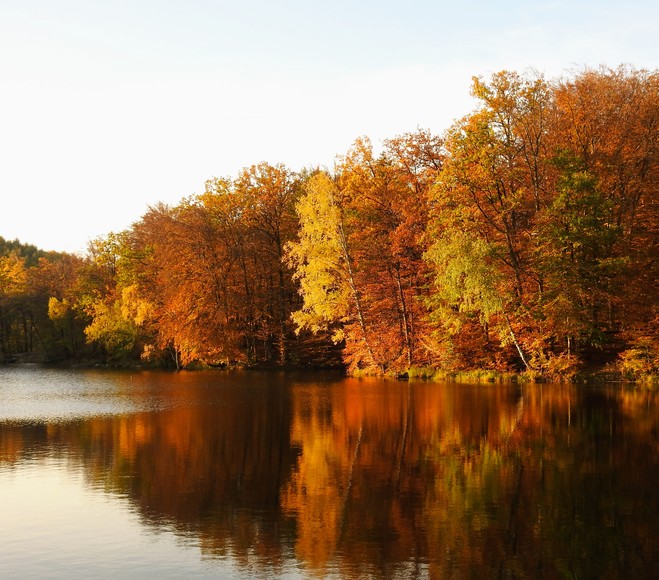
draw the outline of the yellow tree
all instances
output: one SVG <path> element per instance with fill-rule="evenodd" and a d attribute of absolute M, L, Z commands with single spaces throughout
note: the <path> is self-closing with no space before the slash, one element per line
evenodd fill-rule
<path fill-rule="evenodd" d="M 135 295 L 131 290 L 134 281 L 132 272 L 127 232 L 109 234 L 92 241 L 89 245 L 87 259 L 78 272 L 75 285 L 62 299 L 52 296 L 49 303 L 49 314 L 53 320 L 64 320 L 73 313 L 82 312 L 90 320 L 84 330 L 87 342 L 101 346 L 109 359 L 114 362 L 125 361 L 134 357 L 143 339 L 140 327 L 143 321 L 138 317 L 133 316 L 133 311 L 140 308 L 131 303 Z"/>
<path fill-rule="evenodd" d="M 318 172 L 308 180 L 296 207 L 300 223 L 297 240 L 288 244 L 287 255 L 289 262 L 295 269 L 294 278 L 300 283 L 299 291 L 303 301 L 302 308 L 292 314 L 298 330 L 306 328 L 314 332 L 321 330 L 333 329 L 334 341 L 345 339 L 344 325 L 356 325 L 359 330 L 359 339 L 363 344 L 368 358 L 363 362 L 368 366 L 377 366 L 365 320 L 361 295 L 356 284 L 353 260 L 347 237 L 343 201 L 335 183 L 327 173 Z"/>
<path fill-rule="evenodd" d="M 8 356 L 13 352 L 26 350 L 20 339 L 16 325 L 18 321 L 16 310 L 18 305 L 17 300 L 25 293 L 27 277 L 24 260 L 15 253 L 11 253 L 7 256 L 0 256 L 0 348 L 3 355 Z"/>

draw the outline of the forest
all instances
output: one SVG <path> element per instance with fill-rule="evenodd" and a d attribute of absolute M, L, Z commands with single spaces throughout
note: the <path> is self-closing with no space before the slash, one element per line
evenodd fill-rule
<path fill-rule="evenodd" d="M 422 129 L 390 138 L 376 146 L 363 136 L 329 168 L 317 167 L 294 171 L 281 164 L 259 163 L 245 168 L 235 177 L 209 178 L 203 193 L 182 199 L 176 207 L 157 203 L 127 230 L 108 234 L 91 242 L 85 256 L 43 251 L 19 241 L 0 240 L 0 359 L 173 367 L 343 368 L 350 374 L 375 374 L 401 377 L 466 374 L 489 377 L 522 376 L 538 380 L 571 381 L 599 371 L 634 380 L 656 380 L 659 375 L 658 246 L 659 173 L 657 164 L 659 85 L 658 72 L 624 67 L 583 70 L 555 80 L 506 70 L 473 81 L 474 109 L 441 134 Z"/>

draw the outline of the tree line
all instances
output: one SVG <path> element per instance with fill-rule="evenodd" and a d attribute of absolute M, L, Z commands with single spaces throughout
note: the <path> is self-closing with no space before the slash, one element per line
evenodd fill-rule
<path fill-rule="evenodd" d="M 203 193 L 184 199 L 176 206 L 155 205 L 127 230 L 94 240 L 85 257 L 39 252 L 17 243 L 0 243 L 0 346 L 5 356 L 37 350 L 63 356 L 102 356 L 113 362 L 141 359 L 182 368 L 196 365 L 313 366 L 344 365 L 350 373 L 402 374 L 430 368 L 450 372 L 477 369 L 570 379 L 585 366 L 617 360 L 617 368 L 634 377 L 657 374 L 659 362 L 657 282 L 658 197 L 657 140 L 659 76 L 656 72 L 623 67 L 581 71 L 566 78 L 547 80 L 538 75 L 505 71 L 473 80 L 474 109 L 440 136 L 421 129 L 385 140 L 378 148 L 363 136 L 330 168 L 296 170 L 263 162 L 241 170 L 237 177 L 208 179 Z"/>

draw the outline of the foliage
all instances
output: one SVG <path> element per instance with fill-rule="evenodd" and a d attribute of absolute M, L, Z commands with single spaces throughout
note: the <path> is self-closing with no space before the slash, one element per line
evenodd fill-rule
<path fill-rule="evenodd" d="M 38 351 L 68 357 L 168 361 L 178 368 L 195 365 L 299 366 L 337 364 L 337 352 L 350 373 L 399 376 L 426 372 L 456 376 L 481 372 L 494 380 L 515 371 L 541 380 L 573 380 L 589 365 L 605 366 L 622 353 L 617 369 L 636 380 L 656 374 L 656 306 L 659 301 L 657 248 L 659 171 L 656 159 L 656 129 L 659 118 L 659 77 L 656 72 L 623 68 L 587 70 L 551 82 L 537 75 L 503 71 L 472 81 L 475 108 L 439 136 L 422 129 L 385 140 L 377 147 L 362 136 L 337 160 L 333 170 L 309 169 L 299 172 L 265 162 L 245 168 L 235 177 L 209 178 L 204 191 L 173 206 L 156 204 L 127 230 L 95 239 L 82 257 L 44 252 L 28 244 L 0 239 L 0 345 L 4 359 Z"/>
<path fill-rule="evenodd" d="M 96 304 L 91 307 L 92 322 L 85 329 L 85 333 L 89 341 L 97 341 L 104 347 L 111 360 L 123 360 L 129 358 L 134 348 L 137 336 L 137 330 L 135 324 L 123 315 L 121 303 L 117 302 L 109 305 L 101 302 Z"/>
<path fill-rule="evenodd" d="M 629 347 L 620 353 L 617 363 L 618 368 L 625 378 L 640 382 L 652 383 L 659 381 L 659 317 L 655 317 L 653 323 L 647 328 L 637 333 L 633 333 L 633 337 L 629 342 Z"/>
<path fill-rule="evenodd" d="M 344 253 L 343 223 L 338 199 L 339 193 L 335 184 L 326 173 L 320 172 L 311 177 L 305 185 L 304 193 L 295 207 L 300 221 L 297 240 L 287 245 L 287 260 L 294 269 L 293 278 L 299 282 L 299 292 L 303 299 L 302 307 L 292 315 L 298 331 L 307 328 L 313 332 L 334 328 L 334 340 L 338 342 L 343 338 L 342 330 L 335 325 L 349 320 L 350 302 L 350 275 L 348 258 Z"/>
<path fill-rule="evenodd" d="M 370 373 L 395 372 L 427 361 L 421 339 L 425 321 L 425 310 L 420 296 L 427 282 L 427 268 L 423 260 L 423 233 L 427 224 L 428 206 L 427 192 L 442 161 L 442 140 L 427 132 L 420 131 L 386 141 L 378 156 L 367 138 L 358 139 L 345 156 L 340 159 L 333 180 L 329 175 L 317 176 L 309 183 L 313 186 L 298 206 L 300 228 L 297 242 L 290 247 L 290 257 L 297 270 L 304 307 L 295 316 L 300 327 L 335 327 L 334 336 L 345 340 L 344 356 L 351 372 Z"/>
<path fill-rule="evenodd" d="M 431 243 L 426 256 L 433 269 L 434 290 L 428 298 L 435 331 L 434 344 L 450 344 L 453 352 L 483 350 L 497 337 L 501 348 L 512 345 L 527 372 L 549 378 L 574 376 L 582 358 L 592 349 L 607 349 L 605 337 L 633 319 L 648 320 L 647 307 L 656 302 L 656 261 L 647 254 L 657 241 L 650 233 L 656 226 L 656 215 L 647 209 L 656 206 L 650 183 L 657 185 L 649 127 L 657 120 L 657 76 L 640 71 L 587 71 L 572 81 L 547 82 L 508 72 L 496 73 L 489 82 L 474 78 L 473 94 L 482 104 L 475 112 L 456 123 L 447 134 L 447 157 L 433 190 L 433 213 L 427 232 Z M 480 337 L 463 332 L 474 325 L 474 316 L 483 329 Z M 644 300 L 629 296 L 629 287 L 637 287 Z M 615 118 L 615 109 L 630 112 L 622 118 Z M 642 272 L 630 270 L 631 264 L 643 264 Z M 633 146 L 629 141 L 630 133 L 638 138 Z"/>
<path fill-rule="evenodd" d="M 0 257 L 5 257 L 13 255 L 17 256 L 23 259 L 27 267 L 33 267 L 37 265 L 39 260 L 48 256 L 58 256 L 54 253 L 49 253 L 39 249 L 35 245 L 22 243 L 17 239 L 9 241 L 0 236 Z"/>

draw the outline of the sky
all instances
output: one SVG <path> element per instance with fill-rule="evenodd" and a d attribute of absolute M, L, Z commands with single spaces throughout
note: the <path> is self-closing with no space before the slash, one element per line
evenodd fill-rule
<path fill-rule="evenodd" d="M 476 106 L 469 93 L 472 76 L 488 77 L 499 70 L 532 71 L 549 79 L 569 76 L 587 67 L 629 65 L 654 71 L 659 63 L 659 3 L 653 0 L 599 1 L 425 0 L 336 0 L 332 2 L 305 0 L 0 0 L 0 236 L 44 249 L 84 254 L 90 241 L 128 228 L 159 202 L 175 205 L 185 198 L 203 192 L 205 181 L 213 177 L 236 177 L 241 169 L 261 162 L 282 163 L 293 170 L 333 164 L 359 136 L 368 136 L 376 147 L 385 139 L 421 128 L 439 134 Z"/>

